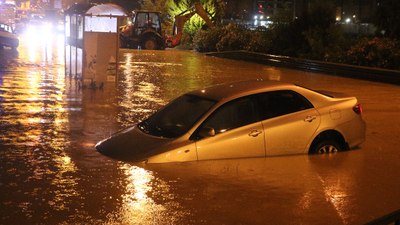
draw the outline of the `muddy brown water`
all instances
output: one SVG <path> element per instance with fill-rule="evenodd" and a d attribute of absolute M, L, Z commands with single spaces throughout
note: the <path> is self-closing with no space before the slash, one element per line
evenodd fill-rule
<path fill-rule="evenodd" d="M 103 90 L 78 89 L 75 80 L 64 76 L 62 42 L 47 43 L 28 46 L 23 40 L 17 52 L 8 49 L 0 50 L 0 224 L 361 224 L 400 208 L 400 155 L 398 151 L 400 123 L 400 86 L 391 85 L 293 70 L 205 56 L 196 52 L 172 50 L 154 51 L 121 50 L 120 69 L 118 82 L 106 84 Z M 96 142 L 118 130 L 133 125 L 182 93 L 214 84 L 230 81 L 256 78 L 279 80 L 296 83 L 315 89 L 327 89 L 356 95 L 363 105 L 364 111 L 363 115 L 368 125 L 367 140 L 359 149 L 327 156 L 313 156 L 303 155 L 265 158 L 160 164 L 136 164 L 116 161 L 99 154 L 93 147 Z"/>

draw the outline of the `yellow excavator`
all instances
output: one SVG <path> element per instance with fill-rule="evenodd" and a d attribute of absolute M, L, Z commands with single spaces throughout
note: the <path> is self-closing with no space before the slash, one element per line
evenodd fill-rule
<path fill-rule="evenodd" d="M 167 36 L 165 39 L 165 43 L 167 47 L 174 47 L 180 44 L 183 32 L 183 28 L 185 24 L 193 15 L 197 14 L 205 21 L 206 25 L 210 28 L 214 26 L 214 25 L 210 18 L 208 13 L 205 10 L 200 3 L 195 3 L 193 7 L 189 10 L 183 12 L 175 16 L 175 21 L 173 33 L 173 36 Z"/>
<path fill-rule="evenodd" d="M 145 11 L 135 11 L 132 17 L 132 22 L 125 25 L 120 28 L 120 48 L 137 48 L 153 50 L 164 49 L 167 47 L 171 48 L 177 46 L 181 41 L 184 25 L 193 15 L 198 14 L 205 22 L 208 27 L 213 27 L 214 25 L 210 18 L 209 14 L 204 9 L 201 4 L 197 3 L 188 10 L 181 13 L 175 17 L 173 36 L 164 36 L 162 33 L 161 21 L 159 12 Z"/>

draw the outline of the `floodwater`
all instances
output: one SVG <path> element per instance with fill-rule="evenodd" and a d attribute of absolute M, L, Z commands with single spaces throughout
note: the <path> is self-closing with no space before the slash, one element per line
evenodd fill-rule
<path fill-rule="evenodd" d="M 115 83 L 107 83 L 103 90 L 79 89 L 74 79 L 64 76 L 63 40 L 56 38 L 49 40 L 42 39 L 34 40 L 21 37 L 21 44 L 17 52 L 10 49 L 0 49 L 0 224 L 224 224 L 362 224 L 400 208 L 400 154 L 398 148 L 400 141 L 400 86 L 292 70 L 205 56 L 194 52 L 173 50 L 155 51 L 121 50 L 119 80 Z M 96 142 L 116 131 L 134 124 L 147 116 L 175 97 L 188 91 L 223 82 L 259 78 L 293 82 L 315 89 L 327 89 L 356 95 L 364 107 L 364 117 L 368 126 L 366 142 L 356 150 L 330 155 L 301 155 L 280 157 L 160 164 L 137 164 L 115 161 L 95 151 L 94 146 Z"/>

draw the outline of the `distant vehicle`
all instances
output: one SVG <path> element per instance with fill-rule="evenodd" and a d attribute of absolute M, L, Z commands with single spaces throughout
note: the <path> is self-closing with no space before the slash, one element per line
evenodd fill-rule
<path fill-rule="evenodd" d="M 174 47 L 178 45 L 181 39 L 184 25 L 194 14 L 197 14 L 206 22 L 207 26 L 212 27 L 213 25 L 207 13 L 201 5 L 197 3 L 189 10 L 175 16 L 175 23 L 173 36 L 163 36 L 162 27 L 159 12 L 147 11 L 135 11 L 130 23 L 120 28 L 120 46 L 123 48 L 139 48 L 153 50 L 165 49 L 165 47 Z"/>
<path fill-rule="evenodd" d="M 219 85 L 200 90 L 191 92 L 179 97 L 151 116 L 137 125 L 114 134 L 110 137 L 101 141 L 95 146 L 98 151 L 113 158 L 130 161 L 157 163 L 191 161 L 217 159 L 256 157 L 309 153 L 332 153 L 356 147 L 364 141 L 365 137 L 366 126 L 361 116 L 362 109 L 356 98 L 335 93 L 315 91 L 292 84 L 273 81 L 252 80 Z"/>
<path fill-rule="evenodd" d="M 11 26 L 6 24 L 0 23 L 0 48 L 7 47 L 9 47 L 15 49 L 19 46 L 19 40 L 17 36 L 14 32 L 12 27 Z"/>
<path fill-rule="evenodd" d="M 121 27 L 120 42 L 120 46 L 123 48 L 140 48 L 152 50 L 161 49 L 165 49 L 164 43 L 164 39 L 162 35 L 162 31 L 160 17 L 159 12 L 136 11 L 132 18 L 132 22 L 125 26 Z"/>

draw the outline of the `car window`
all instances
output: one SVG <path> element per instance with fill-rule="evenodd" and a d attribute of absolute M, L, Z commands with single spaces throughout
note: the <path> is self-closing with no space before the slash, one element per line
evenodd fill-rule
<path fill-rule="evenodd" d="M 159 30 L 160 29 L 159 16 L 157 13 L 149 13 L 149 18 L 148 25 L 153 28 L 157 30 Z"/>
<path fill-rule="evenodd" d="M 192 95 L 184 95 L 179 97 L 171 102 L 163 108 L 138 125 L 139 129 L 148 134 L 155 136 L 171 138 L 179 137 L 188 131 L 216 102 L 212 100 L 206 99 L 198 96 Z"/>
<path fill-rule="evenodd" d="M 216 134 L 225 132 L 226 131 L 253 123 L 258 121 L 258 115 L 256 112 L 255 103 L 252 97 L 247 97 L 243 98 L 237 99 L 223 105 L 218 109 L 211 115 L 209 117 L 200 127 L 206 127 L 213 128 Z"/>
<path fill-rule="evenodd" d="M 278 91 L 268 92 L 257 95 L 258 103 L 259 101 L 259 106 L 260 116 L 262 120 L 284 115 L 299 111 L 305 110 L 306 109 L 313 108 L 312 104 L 303 96 L 293 91 Z"/>
<path fill-rule="evenodd" d="M 136 18 L 137 27 L 139 28 L 146 27 L 148 20 L 148 14 L 146 13 L 139 13 Z"/>

